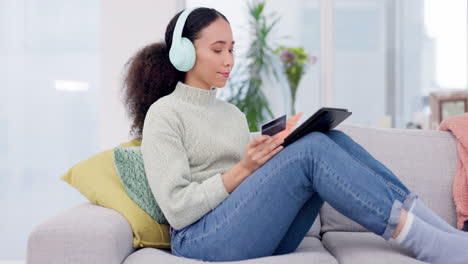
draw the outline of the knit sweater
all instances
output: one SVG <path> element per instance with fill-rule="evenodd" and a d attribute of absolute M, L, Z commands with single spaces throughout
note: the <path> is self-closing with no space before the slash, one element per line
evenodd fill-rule
<path fill-rule="evenodd" d="M 248 124 L 245 116 L 236 106 L 216 98 L 217 88 L 213 87 L 209 90 L 188 86 L 179 81 L 173 93 L 161 98 L 151 105 L 145 118 L 142 136 L 141 148 L 145 170 L 150 188 L 164 215 L 173 229 L 179 230 L 195 222 L 215 208 L 229 196 L 222 180 L 222 174 L 231 168 L 241 160 L 244 154 L 244 150 L 250 139 Z"/>

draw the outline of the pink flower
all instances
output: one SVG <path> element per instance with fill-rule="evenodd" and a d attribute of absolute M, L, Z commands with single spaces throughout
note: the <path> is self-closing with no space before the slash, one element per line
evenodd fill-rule
<path fill-rule="evenodd" d="M 280 59 L 284 62 L 290 62 L 294 61 L 295 55 L 294 53 L 286 49 L 285 49 L 281 51 Z"/>

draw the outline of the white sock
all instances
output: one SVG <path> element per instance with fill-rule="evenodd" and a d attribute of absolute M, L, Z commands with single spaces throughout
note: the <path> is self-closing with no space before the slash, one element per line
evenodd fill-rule
<path fill-rule="evenodd" d="M 439 264 L 446 263 L 457 264 L 468 263 L 468 237 L 445 232 L 427 223 L 411 213 L 412 212 L 408 212 L 407 219 L 401 232 L 395 239 L 402 247 L 408 249 L 415 255 L 417 259 L 431 263 Z"/>
<path fill-rule="evenodd" d="M 421 201 L 419 199 L 415 199 L 413 205 L 409 211 L 427 223 L 445 232 L 468 236 L 468 232 L 457 229 L 449 224 L 436 214 Z"/>

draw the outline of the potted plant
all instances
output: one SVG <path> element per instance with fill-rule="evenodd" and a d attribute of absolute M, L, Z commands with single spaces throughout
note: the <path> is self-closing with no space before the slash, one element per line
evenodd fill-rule
<path fill-rule="evenodd" d="M 254 132 L 259 130 L 258 125 L 274 117 L 270 108 L 266 97 L 261 88 L 263 83 L 261 73 L 268 71 L 274 57 L 273 50 L 270 46 L 268 41 L 271 31 L 279 20 L 275 14 L 271 14 L 268 18 L 265 14 L 265 1 L 254 1 L 247 4 L 250 17 L 249 25 L 250 24 L 252 40 L 249 46 L 250 48 L 245 58 L 247 62 L 236 71 L 229 82 L 232 96 L 226 100 L 235 105 L 246 115 L 250 131 Z"/>

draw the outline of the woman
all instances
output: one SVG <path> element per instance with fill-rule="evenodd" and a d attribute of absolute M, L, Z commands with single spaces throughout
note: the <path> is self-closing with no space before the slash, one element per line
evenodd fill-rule
<path fill-rule="evenodd" d="M 220 12 L 207 8 L 198 8 L 178 13 L 167 26 L 164 43 L 155 43 L 144 48 L 132 58 L 125 82 L 126 103 L 133 120 L 132 131 L 143 138 L 141 148 L 149 184 L 160 207 L 171 226 L 171 247 L 175 255 L 210 261 L 231 261 L 290 253 L 296 249 L 313 223 L 325 200 L 337 210 L 386 240 L 393 238 L 403 247 L 413 252 L 416 258 L 433 263 L 466 263 L 468 259 L 468 237 L 442 220 L 423 204 L 393 173 L 344 133 L 334 130 L 327 133 L 313 132 L 283 149 L 281 137 L 261 135 L 250 140 L 245 114 L 232 104 L 216 99 L 217 88 L 224 86 L 234 63 L 233 55 L 234 43 L 229 22 Z"/>

